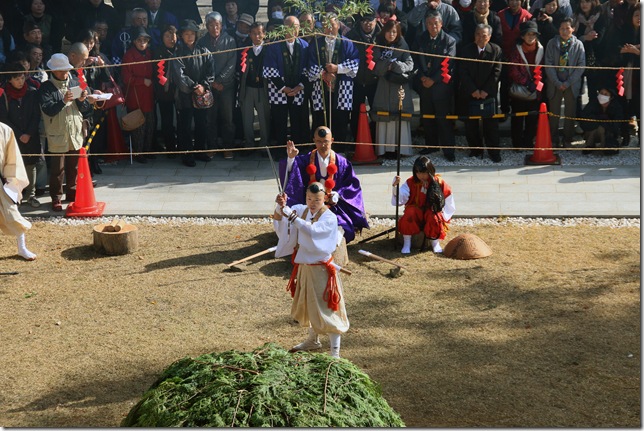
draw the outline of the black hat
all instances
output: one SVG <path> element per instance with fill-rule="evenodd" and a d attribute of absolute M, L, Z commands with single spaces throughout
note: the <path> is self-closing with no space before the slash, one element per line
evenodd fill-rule
<path fill-rule="evenodd" d="M 527 33 L 530 32 L 537 33 L 535 34 L 540 35 L 540 32 L 538 31 L 538 27 L 536 22 L 532 21 L 526 21 L 522 23 L 521 22 L 519 27 L 520 33 L 522 36 Z"/>
<path fill-rule="evenodd" d="M 151 40 L 151 36 L 147 33 L 145 28 L 141 26 L 138 27 L 135 27 L 130 33 L 132 41 L 136 40 L 140 37 L 145 37 Z"/>
<path fill-rule="evenodd" d="M 371 8 L 368 11 L 358 16 L 358 22 L 367 21 L 372 21 L 377 17 Z"/>
<path fill-rule="evenodd" d="M 186 31 L 186 30 L 195 32 L 195 33 L 199 32 L 199 28 L 194 20 L 189 19 L 185 19 L 181 22 L 180 27 L 180 32 Z"/>

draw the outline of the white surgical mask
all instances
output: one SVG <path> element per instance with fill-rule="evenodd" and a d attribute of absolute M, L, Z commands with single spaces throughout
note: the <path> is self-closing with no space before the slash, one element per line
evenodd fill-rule
<path fill-rule="evenodd" d="M 272 17 L 276 19 L 283 19 L 283 12 L 281 11 L 276 11 L 272 13 Z"/>
<path fill-rule="evenodd" d="M 605 104 L 609 102 L 610 100 L 610 96 L 605 95 L 601 94 L 599 94 L 598 93 L 597 98 L 600 104 Z"/>
<path fill-rule="evenodd" d="M 463 7 L 466 8 L 470 6 L 472 2 L 472 0 L 459 0 L 459 4 Z"/>
<path fill-rule="evenodd" d="M 248 34 L 240 33 L 237 29 L 236 31 L 236 35 L 241 38 L 244 38 L 248 37 Z"/>

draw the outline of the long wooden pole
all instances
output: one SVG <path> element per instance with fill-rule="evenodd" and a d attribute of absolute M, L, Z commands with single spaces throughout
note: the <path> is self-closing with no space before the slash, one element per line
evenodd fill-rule
<path fill-rule="evenodd" d="M 231 267 L 240 263 L 250 260 L 254 258 L 268 253 L 273 252 L 276 250 L 277 246 L 274 246 L 267 249 L 244 258 L 233 262 L 229 264 L 226 266 Z"/>
<path fill-rule="evenodd" d="M 406 267 L 393 261 L 387 259 L 364 250 L 359 250 L 359 253 L 368 257 L 385 262 L 400 268 L 407 269 Z"/>
<path fill-rule="evenodd" d="M 400 175 L 401 151 L 401 139 L 402 117 L 402 112 L 403 100 L 405 96 L 405 93 L 402 85 L 401 85 L 398 92 L 399 97 L 398 112 L 397 137 L 397 177 L 401 176 Z M 396 198 L 395 221 L 394 249 L 397 247 L 396 242 L 396 233 L 398 232 L 399 210 L 399 194 L 400 186 L 398 183 L 396 186 Z"/>

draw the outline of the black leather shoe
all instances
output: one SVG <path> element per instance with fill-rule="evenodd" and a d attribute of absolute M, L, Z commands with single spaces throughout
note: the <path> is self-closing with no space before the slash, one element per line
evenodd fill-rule
<path fill-rule="evenodd" d="M 194 159 L 201 161 L 208 162 L 212 160 L 212 157 L 204 153 L 197 153 L 194 157 L 196 158 Z"/>

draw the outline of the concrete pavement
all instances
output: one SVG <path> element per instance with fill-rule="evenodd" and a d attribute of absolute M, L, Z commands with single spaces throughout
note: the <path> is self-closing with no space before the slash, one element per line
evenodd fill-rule
<path fill-rule="evenodd" d="M 94 190 L 97 201 L 106 202 L 104 215 L 184 216 L 233 217 L 264 217 L 272 213 L 277 187 L 268 159 L 260 155 L 250 156 L 239 156 L 234 160 L 225 160 L 218 156 L 210 162 L 198 162 L 195 168 L 183 167 L 179 157 L 170 160 L 163 156 L 144 164 L 130 164 L 128 160 L 102 165 L 103 174 L 94 176 L 97 184 Z M 484 217 L 507 216 L 538 217 L 640 217 L 640 166 L 546 166 L 437 166 L 438 170 L 453 188 L 457 209 L 456 217 Z M 366 211 L 373 217 L 393 217 L 396 211 L 390 203 L 392 179 L 396 171 L 396 166 L 354 166 L 362 185 Z M 19 209 L 26 216 L 44 217 L 62 215 L 51 211 L 50 198 L 43 195 L 40 208 L 34 209 L 24 203 Z M 404 167 L 402 177 L 409 176 L 411 168 Z"/>

